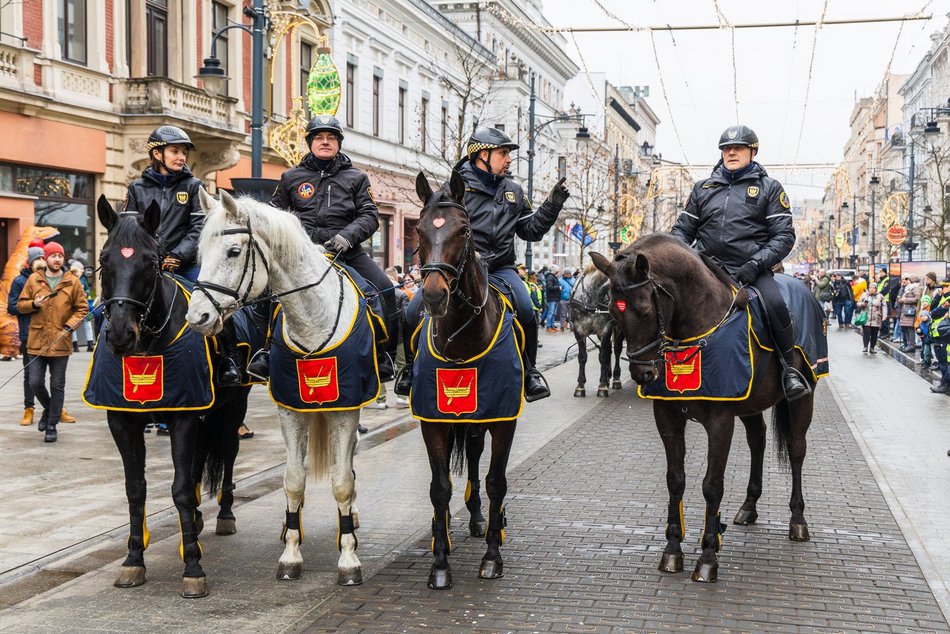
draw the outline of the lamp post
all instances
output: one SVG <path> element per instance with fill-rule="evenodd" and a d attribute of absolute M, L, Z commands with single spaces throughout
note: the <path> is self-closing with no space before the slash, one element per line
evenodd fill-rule
<path fill-rule="evenodd" d="M 834 268 L 835 261 L 832 256 L 833 252 L 832 249 L 834 245 L 833 240 L 833 222 L 835 218 L 834 214 L 830 213 L 828 219 L 828 266 L 825 268 Z"/>
<path fill-rule="evenodd" d="M 870 276 L 869 280 L 874 278 L 874 265 L 876 257 L 878 253 L 876 249 L 875 236 L 876 191 L 881 181 L 875 173 L 871 178 L 869 182 L 871 190 L 871 208 L 869 221 L 870 239 L 870 247 L 868 251 L 869 265 L 868 270 Z"/>
<path fill-rule="evenodd" d="M 529 117 L 528 144 L 528 165 L 527 196 L 533 205 L 534 164 L 536 136 L 542 129 L 551 124 L 560 121 L 573 121 L 581 123 L 575 136 L 576 140 L 590 140 L 590 135 L 587 128 L 583 125 L 585 114 L 565 114 L 557 115 L 539 125 L 535 125 L 536 118 L 535 108 L 536 104 L 535 81 L 535 74 L 533 70 L 530 74 Z M 528 270 L 532 270 L 533 250 L 533 245 L 532 241 L 527 241 L 525 251 L 525 265 Z"/>
<path fill-rule="evenodd" d="M 240 29 L 251 35 L 252 43 L 252 74 L 251 133 L 251 179 L 231 179 L 236 188 L 263 200 L 268 199 L 276 182 L 271 179 L 262 179 L 263 85 L 264 39 L 267 26 L 267 19 L 265 15 L 264 0 L 253 0 L 253 5 L 244 7 L 243 14 L 251 19 L 251 25 L 235 24 L 226 26 L 213 33 L 210 58 L 204 58 L 204 63 L 195 78 L 202 80 L 203 89 L 210 96 L 215 97 L 222 92 L 225 84 L 229 79 L 216 55 L 216 44 L 219 37 L 225 32 L 232 29 Z"/>
<path fill-rule="evenodd" d="M 619 171 L 620 167 L 619 150 L 619 144 L 615 144 L 614 171 L 614 186 L 613 217 L 612 240 L 608 245 L 615 252 L 620 249 L 621 243 L 618 238 L 619 225 Z"/>

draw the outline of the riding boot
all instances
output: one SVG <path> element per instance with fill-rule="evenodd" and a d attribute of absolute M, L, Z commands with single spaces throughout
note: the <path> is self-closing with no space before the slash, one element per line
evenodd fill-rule
<path fill-rule="evenodd" d="M 395 371 L 392 357 L 386 350 L 378 349 L 376 358 L 379 380 L 383 383 L 391 381 L 395 378 Z"/>
<path fill-rule="evenodd" d="M 256 379 L 267 382 L 269 378 L 269 343 L 257 351 L 249 363 L 246 369 L 247 374 Z"/>
<path fill-rule="evenodd" d="M 528 324 L 522 324 L 525 337 L 524 352 L 522 356 L 522 361 L 524 369 L 524 389 L 526 402 L 533 402 L 550 396 L 551 394 L 549 386 L 540 371 L 535 367 L 538 343 L 538 330 L 536 322 L 532 319 Z"/>
<path fill-rule="evenodd" d="M 413 373 L 414 353 L 411 348 L 410 342 L 404 337 L 403 343 L 405 359 L 405 365 L 400 369 L 395 378 L 394 391 L 398 396 L 408 397 L 412 388 Z"/>
<path fill-rule="evenodd" d="M 242 379 L 242 374 L 238 360 L 238 353 L 236 343 L 236 336 L 234 330 L 233 322 L 227 321 L 218 339 L 221 346 L 220 364 L 218 370 L 218 376 L 219 384 L 224 387 L 236 387 L 241 385 Z"/>
<path fill-rule="evenodd" d="M 784 327 L 779 327 L 772 333 L 776 346 L 781 352 L 779 359 L 782 369 L 782 383 L 786 398 L 789 402 L 810 394 L 811 389 L 804 377 L 794 366 L 796 354 L 793 337 L 793 326 L 789 324 Z"/>

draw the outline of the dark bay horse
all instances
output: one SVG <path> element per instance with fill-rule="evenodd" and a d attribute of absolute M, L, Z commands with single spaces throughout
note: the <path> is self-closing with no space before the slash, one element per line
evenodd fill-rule
<path fill-rule="evenodd" d="M 130 516 L 130 531 L 127 554 L 114 585 L 123 588 L 134 587 L 145 583 L 144 554 L 149 538 L 145 515 L 146 493 L 145 467 L 146 451 L 144 431 L 147 422 L 168 423 L 174 472 L 172 495 L 179 519 L 181 535 L 180 553 L 185 565 L 181 595 L 187 598 L 204 597 L 208 592 L 206 576 L 200 564 L 201 549 L 197 538 L 204 525 L 197 507 L 202 473 L 207 468 L 207 484 L 213 494 L 220 485 L 221 503 L 217 532 L 224 535 L 235 532 L 231 475 L 239 444 L 238 430 L 245 417 L 249 387 L 224 388 L 216 385 L 214 408 L 203 411 L 107 411 L 109 430 L 122 457 Z M 98 218 L 109 233 L 100 256 L 101 287 L 106 323 L 103 338 L 116 357 L 161 354 L 184 329 L 188 302 L 181 289 L 171 276 L 163 274 L 160 267 L 162 258 L 154 236 L 160 221 L 160 209 L 154 202 L 144 213 L 130 212 L 116 213 L 103 195 L 98 202 Z"/>
<path fill-rule="evenodd" d="M 608 397 L 610 387 L 616 390 L 621 389 L 621 369 L 620 360 L 623 343 L 623 339 L 616 327 L 616 323 L 609 313 L 609 281 L 605 275 L 591 266 L 587 268 L 574 285 L 569 304 L 572 330 L 578 347 L 578 359 L 579 371 L 574 397 L 586 397 L 586 364 L 588 359 L 587 340 L 595 335 L 598 339 L 598 360 L 600 364 L 600 375 L 596 397 Z M 613 353 L 613 366 L 611 366 L 611 353 Z"/>
<path fill-rule="evenodd" d="M 417 175 L 416 191 L 424 206 L 417 228 L 422 276 L 423 306 L 432 320 L 432 346 L 448 359 L 470 359 L 482 353 L 492 342 L 504 311 L 500 296 L 490 289 L 487 268 L 476 254 L 471 226 L 463 205 L 465 186 L 460 174 L 453 172 L 448 192 L 432 190 L 424 174 Z M 449 505 L 452 493 L 450 462 L 461 472 L 467 457 L 469 464 L 469 483 L 466 490 L 466 501 L 472 514 L 470 530 L 473 535 L 484 533 L 488 548 L 478 571 L 481 579 L 493 579 L 503 577 L 503 563 L 499 548 L 503 544 L 506 522 L 504 501 L 507 491 L 506 469 L 516 426 L 516 418 L 484 423 L 454 423 L 421 421 L 420 425 L 427 450 L 432 474 L 430 497 L 434 509 L 433 528 L 433 552 L 436 560 L 431 567 L 428 584 L 431 589 L 447 589 L 453 585 L 448 557 L 451 547 L 449 535 Z M 477 465 L 484 443 L 486 430 L 491 434 L 491 459 L 486 484 L 489 506 L 487 527 L 479 509 Z M 423 345 L 425 331 L 420 334 L 419 345 Z M 420 377 L 418 365 L 414 377 Z"/>
<path fill-rule="evenodd" d="M 793 480 L 790 502 L 791 517 L 788 537 L 794 541 L 809 540 L 801 483 L 802 467 L 806 452 L 806 436 L 813 414 L 813 389 L 808 395 L 791 402 L 785 399 L 776 355 L 765 355 L 753 344 L 754 383 L 749 398 L 739 401 L 654 401 L 654 417 L 666 451 L 669 500 L 665 548 L 658 570 L 677 573 L 683 570 L 682 541 L 685 533 L 682 504 L 685 482 L 685 427 L 687 420 L 697 420 L 708 434 L 708 468 L 702 485 L 706 506 L 701 555 L 692 574 L 693 581 L 716 582 L 723 527 L 720 518 L 720 503 L 723 495 L 724 475 L 734 430 L 734 419 L 738 416 L 744 425 L 752 459 L 746 498 L 733 522 L 744 526 L 755 522 L 758 516 L 756 504 L 761 494 L 765 436 L 764 411 L 773 406 L 773 422 L 779 460 L 790 462 Z M 590 254 L 597 268 L 610 278 L 611 312 L 625 334 L 632 378 L 641 386 L 663 376 L 664 352 L 673 342 L 706 333 L 722 322 L 735 306 L 732 284 L 726 273 L 703 260 L 697 253 L 672 236 L 654 233 L 637 241 L 609 260 L 600 254 Z M 814 376 L 801 354 L 794 364 L 814 387 Z"/>

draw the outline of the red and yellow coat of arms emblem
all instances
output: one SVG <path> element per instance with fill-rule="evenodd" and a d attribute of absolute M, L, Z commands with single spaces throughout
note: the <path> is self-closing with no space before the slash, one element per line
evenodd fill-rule
<path fill-rule="evenodd" d="M 337 357 L 313 359 L 297 359 L 297 375 L 300 400 L 305 403 L 316 403 L 320 404 L 338 400 L 340 395 L 337 368 Z"/>
<path fill-rule="evenodd" d="M 143 403 L 162 400 L 164 393 L 164 360 L 162 355 L 157 356 L 131 356 L 122 358 L 123 378 L 123 396 L 125 400 Z"/>
<path fill-rule="evenodd" d="M 680 350 L 665 352 L 665 383 L 667 390 L 681 392 L 691 391 L 699 389 L 702 383 L 701 372 L 701 359 L 702 351 L 697 347 L 691 347 Z"/>
<path fill-rule="evenodd" d="M 478 409 L 478 373 L 477 368 L 436 368 L 437 408 L 439 412 L 458 415 L 473 413 Z"/>

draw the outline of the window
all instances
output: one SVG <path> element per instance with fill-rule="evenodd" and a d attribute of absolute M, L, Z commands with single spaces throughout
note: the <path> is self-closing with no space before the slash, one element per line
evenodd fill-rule
<path fill-rule="evenodd" d="M 63 58 L 67 60 L 84 64 L 87 60 L 86 0 L 58 0 L 59 9 L 57 22 L 58 36 Z"/>
<path fill-rule="evenodd" d="M 227 26 L 227 19 L 229 7 L 219 2 L 212 2 L 212 35 Z M 227 74 L 227 68 L 229 57 L 229 31 L 225 31 L 218 37 L 215 47 L 215 52 L 217 57 L 220 61 L 222 70 Z M 222 92 L 222 96 L 228 96 L 228 87 L 230 82 L 224 82 L 224 86 Z"/>
<path fill-rule="evenodd" d="M 168 0 L 146 0 L 147 55 L 147 76 L 167 76 L 167 49 L 168 31 L 167 6 Z"/>
<path fill-rule="evenodd" d="M 423 96 L 420 106 L 420 150 L 425 153 L 427 146 L 427 118 L 429 99 Z"/>
<path fill-rule="evenodd" d="M 307 86 L 310 70 L 314 61 L 313 55 L 314 51 L 314 46 L 308 42 L 300 41 L 300 55 L 299 84 L 300 94 L 303 98 L 302 103 L 302 108 L 306 117 L 310 117 L 309 103 L 307 97 Z"/>
<path fill-rule="evenodd" d="M 355 113 L 355 104 L 357 97 L 355 89 L 355 81 L 356 65 L 348 62 L 346 66 L 346 100 L 347 98 L 345 118 L 346 116 L 346 125 L 349 129 L 354 127 Z"/>
<path fill-rule="evenodd" d="M 444 154 L 447 150 L 448 132 L 448 117 L 449 117 L 447 104 L 443 103 L 441 110 L 441 150 Z"/>
<path fill-rule="evenodd" d="M 372 236 L 361 244 L 363 248 L 378 265 L 383 269 L 389 266 L 389 242 L 392 220 L 392 216 L 387 214 L 379 213 L 379 228 Z"/>
<path fill-rule="evenodd" d="M 398 94 L 398 142 L 401 144 L 405 144 L 405 101 L 407 89 L 400 86 Z"/>
<path fill-rule="evenodd" d="M 375 75 L 373 79 L 373 86 L 372 105 L 373 109 L 372 130 L 373 136 L 378 137 L 380 136 L 380 125 L 381 91 L 382 77 Z"/>

